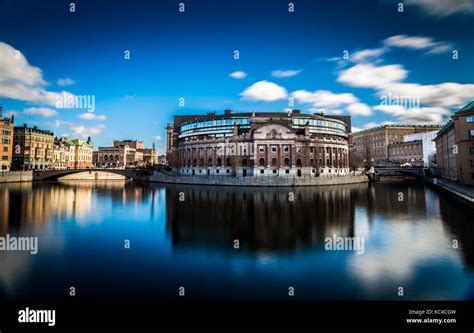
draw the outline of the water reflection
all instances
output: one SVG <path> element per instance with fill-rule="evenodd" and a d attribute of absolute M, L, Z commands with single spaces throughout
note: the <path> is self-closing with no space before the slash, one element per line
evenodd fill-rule
<path fill-rule="evenodd" d="M 248 292 L 264 281 L 267 289 L 262 289 L 261 299 L 272 298 L 280 287 L 291 281 L 305 289 L 304 299 L 393 299 L 393 289 L 402 284 L 409 289 L 411 299 L 466 299 L 473 285 L 474 255 L 473 209 L 419 183 L 362 184 L 312 188 L 243 188 L 187 186 L 131 183 L 123 181 L 69 181 L 37 184 L 23 183 L 0 185 L 0 235 L 10 234 L 41 235 L 41 253 L 36 257 L 13 253 L 0 253 L 0 295 L 20 293 L 27 298 L 30 281 L 51 286 L 43 289 L 54 295 L 50 281 L 38 282 L 38 277 L 57 269 L 70 279 L 83 279 L 97 295 L 118 284 L 127 290 L 128 285 L 142 285 L 144 290 L 139 297 L 151 297 L 153 289 L 162 297 L 165 289 L 177 281 L 194 285 L 205 295 L 217 294 L 224 298 L 230 294 L 220 291 L 218 287 L 235 290 L 236 297 L 257 297 Z M 365 238 L 365 251 L 362 256 L 351 252 L 324 251 L 325 238 L 333 235 Z M 117 246 L 125 238 L 131 238 L 135 251 L 124 258 L 123 247 Z M 236 251 L 233 246 L 236 239 L 240 241 L 240 250 Z M 459 242 L 459 249 L 452 247 L 453 239 Z M 139 274 L 144 268 L 148 271 L 146 278 Z M 74 268 L 64 264 L 68 261 L 75 262 Z M 130 289 L 127 298 L 138 291 Z M 213 284 L 211 290 L 201 287 Z M 328 291 L 338 289 L 337 295 Z M 99 275 L 90 278 L 94 271 Z"/>

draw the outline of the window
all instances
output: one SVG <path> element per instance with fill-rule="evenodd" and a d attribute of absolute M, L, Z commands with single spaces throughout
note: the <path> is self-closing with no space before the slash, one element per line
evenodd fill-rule
<path fill-rule="evenodd" d="M 271 150 L 272 148 L 272 152 L 277 152 L 277 146 L 273 145 L 272 144 Z"/>
<path fill-rule="evenodd" d="M 230 173 L 230 169 L 229 171 L 227 168 L 226 173 Z"/>
<path fill-rule="evenodd" d="M 300 167 L 302 166 L 302 162 L 301 159 L 297 159 L 296 164 L 299 168 Z"/>
<path fill-rule="evenodd" d="M 474 117 L 473 116 L 470 116 L 466 117 L 466 122 L 470 123 L 473 122 L 474 122 Z"/>
<path fill-rule="evenodd" d="M 273 171 L 273 174 L 276 174 L 277 172 L 277 170 L 275 168 Z"/>
<path fill-rule="evenodd" d="M 264 170 L 260 170 L 260 173 L 263 174 L 264 174 Z"/>
<path fill-rule="evenodd" d="M 231 160 L 232 159 L 228 158 L 227 157 L 226 166 L 231 166 Z"/>
<path fill-rule="evenodd" d="M 296 148 L 296 152 L 299 153 L 300 153 L 302 149 L 301 146 L 297 146 Z"/>
<path fill-rule="evenodd" d="M 218 158 L 217 161 L 217 166 L 220 166 L 218 167 L 222 166 L 222 162 L 221 158 Z"/>
<path fill-rule="evenodd" d="M 277 160 L 278 159 L 274 158 L 272 160 L 272 165 L 274 168 L 277 164 Z"/>
<path fill-rule="evenodd" d="M 3 149 L 4 152 L 8 152 L 8 146 L 4 146 Z"/>
<path fill-rule="evenodd" d="M 289 169 L 286 169 L 285 172 L 287 174 L 289 174 Z"/>
<path fill-rule="evenodd" d="M 469 129 L 468 134 L 469 139 L 474 139 L 474 130 L 470 130 Z"/>
<path fill-rule="evenodd" d="M 288 147 L 287 145 L 283 147 L 284 152 L 289 152 L 289 145 Z"/>
<path fill-rule="evenodd" d="M 261 145 L 259 147 L 259 152 L 263 153 L 264 151 L 265 153 L 265 147 Z"/>
<path fill-rule="evenodd" d="M 216 171 L 217 175 L 219 173 L 219 169 L 217 169 Z"/>
<path fill-rule="evenodd" d="M 264 166 L 265 164 L 265 160 L 262 158 L 260 158 L 259 163 L 260 166 Z"/>
<path fill-rule="evenodd" d="M 470 167 L 474 167 L 474 160 L 470 160 Z"/>
<path fill-rule="evenodd" d="M 469 147 L 469 154 L 474 154 L 474 147 Z"/>
<path fill-rule="evenodd" d="M 247 166 L 247 159 L 243 159 L 242 162 L 242 166 Z"/>
<path fill-rule="evenodd" d="M 285 166 L 290 166 L 290 162 L 289 158 L 285 158 L 284 161 Z"/>

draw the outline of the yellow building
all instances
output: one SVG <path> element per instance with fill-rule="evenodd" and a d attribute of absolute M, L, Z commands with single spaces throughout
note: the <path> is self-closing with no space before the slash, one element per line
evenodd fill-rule
<path fill-rule="evenodd" d="M 54 148 L 54 134 L 48 130 L 41 130 L 36 127 L 31 128 L 26 125 L 19 127 L 14 127 L 14 133 L 13 140 L 14 144 L 12 164 L 12 168 L 19 170 L 23 170 L 44 169 L 48 168 L 52 165 L 54 156 L 53 152 Z"/>
<path fill-rule="evenodd" d="M 12 154 L 14 126 L 14 115 L 10 118 L 3 118 L 2 105 L 0 105 L 0 171 L 9 171 L 11 167 L 12 161 Z"/>

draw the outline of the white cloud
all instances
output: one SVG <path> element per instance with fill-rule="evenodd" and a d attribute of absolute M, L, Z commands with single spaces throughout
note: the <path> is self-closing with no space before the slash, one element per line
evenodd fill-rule
<path fill-rule="evenodd" d="M 382 48 L 378 48 L 374 49 L 366 49 L 355 52 L 351 57 L 350 55 L 351 60 L 355 61 L 356 62 L 360 62 L 369 59 L 378 57 L 384 53 L 386 49 Z"/>
<path fill-rule="evenodd" d="M 241 71 L 235 71 L 231 73 L 230 72 L 229 76 L 236 79 L 242 79 L 246 77 L 248 75 L 245 72 Z"/>
<path fill-rule="evenodd" d="M 274 101 L 287 98 L 288 94 L 285 88 L 274 83 L 264 80 L 255 83 L 248 87 L 240 94 L 244 100 L 259 101 Z"/>
<path fill-rule="evenodd" d="M 385 121 L 380 123 L 374 122 L 369 122 L 364 125 L 364 129 L 366 129 L 380 126 L 385 125 L 395 124 L 394 122 L 390 121 Z"/>
<path fill-rule="evenodd" d="M 95 136 L 100 134 L 104 130 L 106 126 L 101 124 L 93 127 L 86 127 L 82 125 L 79 125 L 71 126 L 70 130 L 74 133 L 74 135 L 79 137 L 82 138 L 86 138 L 89 136 Z"/>
<path fill-rule="evenodd" d="M 448 43 L 444 42 L 438 42 L 434 41 L 431 37 L 417 36 L 398 35 L 387 38 L 384 41 L 385 46 L 404 48 L 419 50 L 426 50 L 430 53 L 440 53 L 449 51 L 452 47 L 452 45 Z"/>
<path fill-rule="evenodd" d="M 384 87 L 400 81 L 406 78 L 408 73 L 401 65 L 397 64 L 393 65 L 377 66 L 366 63 L 361 63 L 340 72 L 337 81 L 353 87 L 372 88 L 382 88 Z"/>
<path fill-rule="evenodd" d="M 30 65 L 22 53 L 4 42 L 0 42 L 0 97 L 9 98 L 18 100 L 55 106 L 57 99 L 60 98 L 60 93 L 47 91 L 44 87 L 48 84 L 43 80 L 41 69 Z"/>
<path fill-rule="evenodd" d="M 58 115 L 58 112 L 52 109 L 47 108 L 43 107 L 29 107 L 31 108 L 24 109 L 24 114 L 31 115 L 38 115 L 44 117 L 50 117 Z"/>
<path fill-rule="evenodd" d="M 67 86 L 75 84 L 75 81 L 68 77 L 66 78 L 61 78 L 57 80 L 57 84 L 60 86 Z"/>
<path fill-rule="evenodd" d="M 285 78 L 294 76 L 298 75 L 301 71 L 301 69 L 299 70 L 276 70 L 272 71 L 271 75 L 274 77 L 279 78 Z"/>
<path fill-rule="evenodd" d="M 353 133 L 358 132 L 363 130 L 362 128 L 358 128 L 358 127 L 351 126 L 351 132 Z"/>
<path fill-rule="evenodd" d="M 163 138 L 159 135 L 157 135 L 152 138 L 157 141 L 161 141 L 162 139 Z"/>
<path fill-rule="evenodd" d="M 355 116 L 359 115 L 360 116 L 368 116 L 372 114 L 372 110 L 371 109 L 367 104 L 363 103 L 353 103 L 355 104 L 351 104 L 346 107 L 347 110 L 351 115 Z"/>
<path fill-rule="evenodd" d="M 379 95 L 408 96 L 419 98 L 420 104 L 444 107 L 451 107 L 456 108 L 461 107 L 474 98 L 474 84 L 463 84 L 450 82 L 434 85 L 421 85 L 417 83 L 398 83 L 387 87 L 378 92 Z"/>
<path fill-rule="evenodd" d="M 439 124 L 443 123 L 443 118 L 450 113 L 449 109 L 441 107 L 432 107 L 410 108 L 406 108 L 402 106 L 398 105 L 379 105 L 374 107 L 375 110 L 379 110 L 383 112 L 391 115 L 397 118 L 404 123 L 417 124 Z"/>
<path fill-rule="evenodd" d="M 409 6 L 411 5 L 419 7 L 421 11 L 430 16 L 439 17 L 444 17 L 459 13 L 466 14 L 474 12 L 474 5 L 472 1 L 468 0 L 440 0 L 436 1 L 420 0 L 406 0 L 405 4 Z"/>
<path fill-rule="evenodd" d="M 102 121 L 106 120 L 106 116 L 104 115 L 97 115 L 91 112 L 86 112 L 88 113 L 79 114 L 78 117 L 85 120 L 95 120 Z"/>
<path fill-rule="evenodd" d="M 291 96 L 296 100 L 302 103 L 310 103 L 317 107 L 337 107 L 341 105 L 354 103 L 358 102 L 358 98 L 350 93 L 343 93 L 339 94 L 326 90 L 320 90 L 312 92 L 304 90 L 299 90 L 292 93 Z"/>

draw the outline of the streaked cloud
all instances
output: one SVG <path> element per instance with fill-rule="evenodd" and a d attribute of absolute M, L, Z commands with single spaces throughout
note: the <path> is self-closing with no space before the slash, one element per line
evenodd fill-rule
<path fill-rule="evenodd" d="M 450 43 L 437 41 L 430 37 L 418 36 L 397 35 L 388 38 L 384 40 L 384 45 L 391 47 L 405 48 L 419 50 L 425 50 L 429 53 L 441 53 L 446 52 L 452 49 L 452 45 Z"/>
<path fill-rule="evenodd" d="M 351 60 L 356 62 L 360 62 L 371 59 L 379 57 L 387 50 L 383 48 L 377 48 L 375 49 L 364 49 L 356 52 L 351 56 L 350 57 Z"/>
<path fill-rule="evenodd" d="M 41 107 L 31 107 L 23 110 L 23 113 L 27 115 L 36 115 L 41 116 L 46 118 L 56 116 L 58 115 L 58 112 L 55 110 L 49 108 Z"/>
<path fill-rule="evenodd" d="M 230 72 L 229 76 L 235 79 L 242 79 L 246 77 L 248 75 L 245 72 L 241 71 L 235 71 L 231 73 Z"/>
<path fill-rule="evenodd" d="M 297 70 L 276 70 L 272 71 L 271 75 L 276 78 L 283 78 L 292 77 L 298 75 L 301 71 L 301 69 Z"/>
<path fill-rule="evenodd" d="M 89 127 L 87 127 L 83 125 L 74 125 L 70 127 L 70 129 L 74 134 L 76 136 L 84 139 L 88 137 L 89 136 L 93 137 L 94 136 L 101 134 L 102 132 L 106 127 L 105 125 L 99 124 L 100 125 Z"/>
<path fill-rule="evenodd" d="M 378 66 L 368 63 L 361 63 L 339 72 L 339 75 L 337 81 L 353 87 L 368 88 L 382 88 L 405 79 L 408 75 L 408 71 L 398 64 L 392 65 Z"/>
<path fill-rule="evenodd" d="M 240 95 L 244 100 L 257 101 L 274 101 L 287 98 L 288 94 L 287 90 L 283 87 L 275 83 L 264 80 L 263 81 L 259 81 L 246 88 Z"/>
<path fill-rule="evenodd" d="M 419 8 L 422 12 L 429 16 L 438 17 L 446 17 L 455 14 L 469 14 L 474 12 L 474 3 L 469 0 L 405 0 L 405 4 L 408 6 L 415 6 Z"/>
<path fill-rule="evenodd" d="M 57 80 L 57 84 L 60 86 L 69 86 L 75 84 L 75 81 L 68 77 L 66 78 L 61 78 Z"/>
<path fill-rule="evenodd" d="M 62 94 L 71 94 L 65 91 L 59 92 L 52 92 L 45 89 L 47 82 L 43 80 L 41 68 L 30 65 L 23 54 L 10 45 L 0 41 L 0 97 L 41 104 L 52 106 L 56 106 L 56 101 L 61 98 Z"/>
<path fill-rule="evenodd" d="M 346 109 L 351 115 L 356 116 L 368 116 L 372 114 L 373 113 L 371 109 L 367 104 L 363 103 L 355 103 L 347 106 Z"/>
<path fill-rule="evenodd" d="M 79 114 L 78 117 L 85 120 L 95 120 L 102 121 L 106 120 L 106 116 L 104 115 L 98 115 L 94 113 L 90 112 L 85 112 L 87 113 Z"/>
<path fill-rule="evenodd" d="M 450 110 L 446 108 L 440 107 L 430 107 L 410 108 L 406 108 L 400 105 L 379 105 L 374 107 L 374 110 L 379 110 L 383 112 L 391 115 L 399 119 L 402 123 L 417 124 L 442 124 L 444 117 L 450 114 Z"/>

